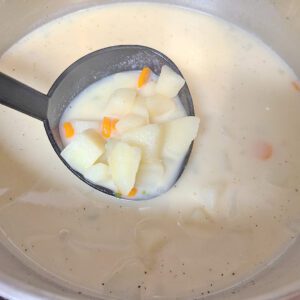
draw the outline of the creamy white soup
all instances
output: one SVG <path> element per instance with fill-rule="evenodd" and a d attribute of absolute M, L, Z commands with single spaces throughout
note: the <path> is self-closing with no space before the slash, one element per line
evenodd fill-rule
<path fill-rule="evenodd" d="M 42 123 L 3 106 L 0 109 L 0 164 L 1 168 L 0 193 L 0 217 L 1 239 L 23 262 L 41 274 L 80 293 L 124 299 L 167 299 L 200 297 L 225 289 L 253 276 L 278 258 L 293 242 L 299 231 L 300 199 L 300 141 L 299 137 L 300 119 L 300 84 L 292 70 L 266 45 L 256 37 L 230 24 L 211 16 L 178 7 L 158 4 L 132 3 L 89 8 L 58 19 L 35 30 L 10 48 L 0 59 L 1 71 L 43 92 L 47 92 L 51 85 L 63 70 L 80 57 L 94 50 L 118 44 L 140 44 L 156 48 L 170 57 L 178 66 L 187 81 L 193 97 L 196 113 L 201 119 L 200 129 L 187 167 L 177 184 L 166 193 L 152 200 L 136 202 L 119 200 L 96 191 L 72 174 L 57 157 L 48 140 Z"/>

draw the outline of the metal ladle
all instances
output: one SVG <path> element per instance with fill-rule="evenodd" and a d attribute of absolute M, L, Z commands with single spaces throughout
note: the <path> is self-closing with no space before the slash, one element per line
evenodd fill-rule
<path fill-rule="evenodd" d="M 64 160 L 60 154 L 64 147 L 59 132 L 59 124 L 61 117 L 71 101 L 82 91 L 93 83 L 113 74 L 121 72 L 136 70 L 140 70 L 145 66 L 150 67 L 155 74 L 159 75 L 163 65 L 167 65 L 177 73 L 183 77 L 176 65 L 166 56 L 158 51 L 148 47 L 137 45 L 123 45 L 105 48 L 91 53 L 83 57 L 75 62 L 62 73 L 51 87 L 47 95 L 43 94 L 0 72 L 0 103 L 40 120 L 44 123 L 45 129 L 53 148 L 59 157 L 68 168 L 78 177 L 93 188 L 110 195 L 117 196 L 117 194 L 109 189 L 86 180 L 80 173 L 76 171 Z M 186 83 L 178 95 L 185 110 L 188 115 L 194 115 L 194 108 L 192 98 Z M 182 164 L 180 171 L 174 183 L 176 182 L 183 172 L 190 155 L 192 147 L 191 145 Z"/>

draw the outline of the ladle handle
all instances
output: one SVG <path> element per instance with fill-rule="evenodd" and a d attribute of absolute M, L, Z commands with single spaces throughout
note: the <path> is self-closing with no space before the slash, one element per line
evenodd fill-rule
<path fill-rule="evenodd" d="M 49 100 L 48 96 L 47 96 L 16 80 L 0 72 L 0 103 L 33 117 L 43 121 L 47 119 L 48 100 Z"/>

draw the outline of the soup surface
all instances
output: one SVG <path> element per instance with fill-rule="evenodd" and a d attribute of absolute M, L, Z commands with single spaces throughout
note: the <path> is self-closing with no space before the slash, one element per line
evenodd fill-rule
<path fill-rule="evenodd" d="M 210 16 L 182 8 L 157 4 L 117 4 L 108 6 L 90 8 L 58 19 L 32 32 L 10 48 L 0 59 L 0 70 L 45 93 L 62 71 L 78 58 L 96 49 L 119 44 L 140 44 L 156 48 L 170 57 L 181 70 L 191 90 L 197 115 L 201 118 L 200 130 L 187 168 L 176 185 L 166 193 L 150 201 L 132 202 L 117 200 L 92 189 L 70 173 L 56 155 L 48 140 L 42 123 L 5 107 L 0 107 L 0 177 L 0 217 L 1 239 L 24 262 L 42 274 L 77 291 L 97 296 L 106 295 L 124 299 L 160 299 L 189 298 L 209 294 L 229 287 L 253 275 L 273 261 L 291 245 L 298 232 L 300 181 L 300 142 L 299 137 L 300 87 L 295 74 L 275 53 L 255 37 L 230 24 Z"/>

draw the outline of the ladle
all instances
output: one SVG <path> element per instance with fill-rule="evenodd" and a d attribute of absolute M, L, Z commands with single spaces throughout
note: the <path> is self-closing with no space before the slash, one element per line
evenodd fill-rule
<path fill-rule="evenodd" d="M 81 58 L 75 62 L 61 74 L 50 89 L 47 95 L 43 94 L 0 72 L 0 103 L 38 119 L 44 123 L 45 130 L 53 147 L 57 154 L 66 166 L 77 176 L 83 181 L 94 188 L 107 194 L 120 197 L 116 193 L 102 186 L 94 184 L 84 178 L 80 173 L 76 171 L 62 158 L 60 154 L 63 148 L 62 141 L 59 132 L 59 123 L 62 115 L 69 104 L 78 94 L 90 85 L 103 78 L 116 73 L 134 70 L 140 70 L 145 66 L 150 67 L 155 74 L 159 75 L 162 66 L 167 65 L 177 73 L 183 77 L 176 65 L 166 56 L 157 50 L 148 47 L 137 45 L 123 45 L 105 48 L 91 53 Z M 179 93 L 179 97 L 187 115 L 194 115 L 194 108 L 192 98 L 186 83 Z M 182 166 L 174 183 L 178 180 L 184 169 L 191 153 L 192 145 L 191 145 L 182 164 Z"/>

